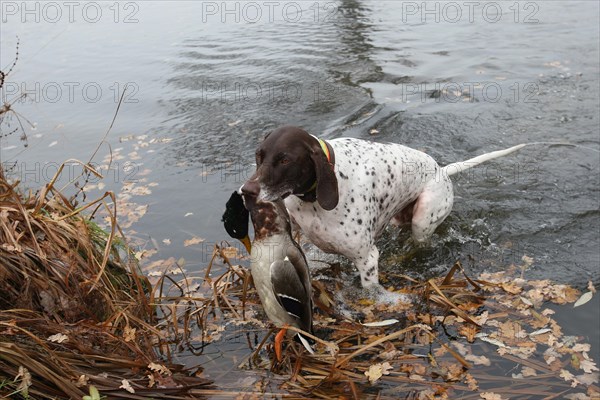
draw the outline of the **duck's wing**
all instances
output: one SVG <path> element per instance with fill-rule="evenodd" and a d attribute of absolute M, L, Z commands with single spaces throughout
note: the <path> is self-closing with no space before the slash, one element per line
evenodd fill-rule
<path fill-rule="evenodd" d="M 285 259 L 276 261 L 271 264 L 271 280 L 274 293 L 279 303 L 287 313 L 296 321 L 298 326 L 303 330 L 312 333 L 312 294 L 311 289 L 307 290 L 303 280 L 298 273 L 298 268 L 286 256 Z M 297 333 L 297 337 L 310 354 L 314 353 L 309 340 L 299 333 Z M 307 275 L 309 270 L 306 270 Z"/>
<path fill-rule="evenodd" d="M 304 305 L 307 300 L 307 294 L 301 281 L 298 276 L 294 267 L 287 257 L 285 260 L 278 260 L 272 263 L 270 267 L 270 273 L 273 290 L 278 302 L 291 317 L 298 321 L 300 326 L 303 318 L 304 310 Z"/>

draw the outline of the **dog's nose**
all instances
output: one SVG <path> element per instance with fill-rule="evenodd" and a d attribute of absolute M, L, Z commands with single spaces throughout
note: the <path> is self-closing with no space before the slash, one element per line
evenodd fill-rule
<path fill-rule="evenodd" d="M 260 187 L 259 183 L 255 180 L 249 180 L 241 187 L 241 191 L 243 195 L 255 197 L 259 195 L 260 191 Z"/>

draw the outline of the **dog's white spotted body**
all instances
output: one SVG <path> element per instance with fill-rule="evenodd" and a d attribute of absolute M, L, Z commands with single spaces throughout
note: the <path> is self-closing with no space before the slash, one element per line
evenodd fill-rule
<path fill-rule="evenodd" d="M 378 284 L 377 266 L 379 254 L 374 242 L 390 221 L 404 211 L 412 215 L 412 236 L 418 242 L 425 241 L 450 212 L 453 204 L 452 184 L 435 161 L 428 154 L 397 144 L 385 144 L 349 138 L 341 138 L 328 141 L 335 154 L 335 172 L 338 184 L 339 202 L 333 210 L 327 211 L 320 207 L 319 203 L 303 201 L 301 197 L 290 196 L 285 199 L 285 204 L 294 220 L 313 243 L 323 251 L 341 254 L 353 261 L 359 270 L 363 288 Z"/>

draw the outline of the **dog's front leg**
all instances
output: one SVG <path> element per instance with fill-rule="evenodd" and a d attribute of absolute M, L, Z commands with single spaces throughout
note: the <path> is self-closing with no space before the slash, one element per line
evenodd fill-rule
<path fill-rule="evenodd" d="M 372 289 L 379 286 L 378 271 L 379 252 L 377 248 L 373 243 L 369 246 L 364 246 L 368 251 L 360 255 L 353 260 L 360 274 L 362 287 L 366 289 Z"/>
<path fill-rule="evenodd" d="M 410 302 L 410 299 L 406 296 L 386 290 L 379 282 L 378 268 L 379 252 L 377 248 L 373 243 L 368 247 L 368 251 L 363 255 L 354 258 L 353 260 L 360 274 L 362 287 L 368 292 L 368 296 L 372 298 L 376 301 L 390 304 L 394 304 L 398 302 Z"/>

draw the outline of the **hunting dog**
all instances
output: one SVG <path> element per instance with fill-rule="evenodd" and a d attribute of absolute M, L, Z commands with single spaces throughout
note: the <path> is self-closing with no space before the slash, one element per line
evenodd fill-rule
<path fill-rule="evenodd" d="M 469 160 L 440 167 L 432 157 L 422 152 L 399 144 L 374 142 L 351 138 L 340 138 L 324 141 L 297 127 L 284 126 L 268 134 L 256 151 L 257 170 L 241 188 L 243 194 L 267 201 L 283 198 L 290 215 L 310 241 L 325 252 L 341 254 L 353 261 L 359 271 L 363 288 L 379 288 L 378 267 L 379 252 L 375 242 L 388 223 L 410 223 L 414 242 L 424 243 L 449 214 L 453 205 L 453 187 L 450 176 L 489 160 L 506 155 L 526 145 L 520 145 L 482 155 Z"/>

